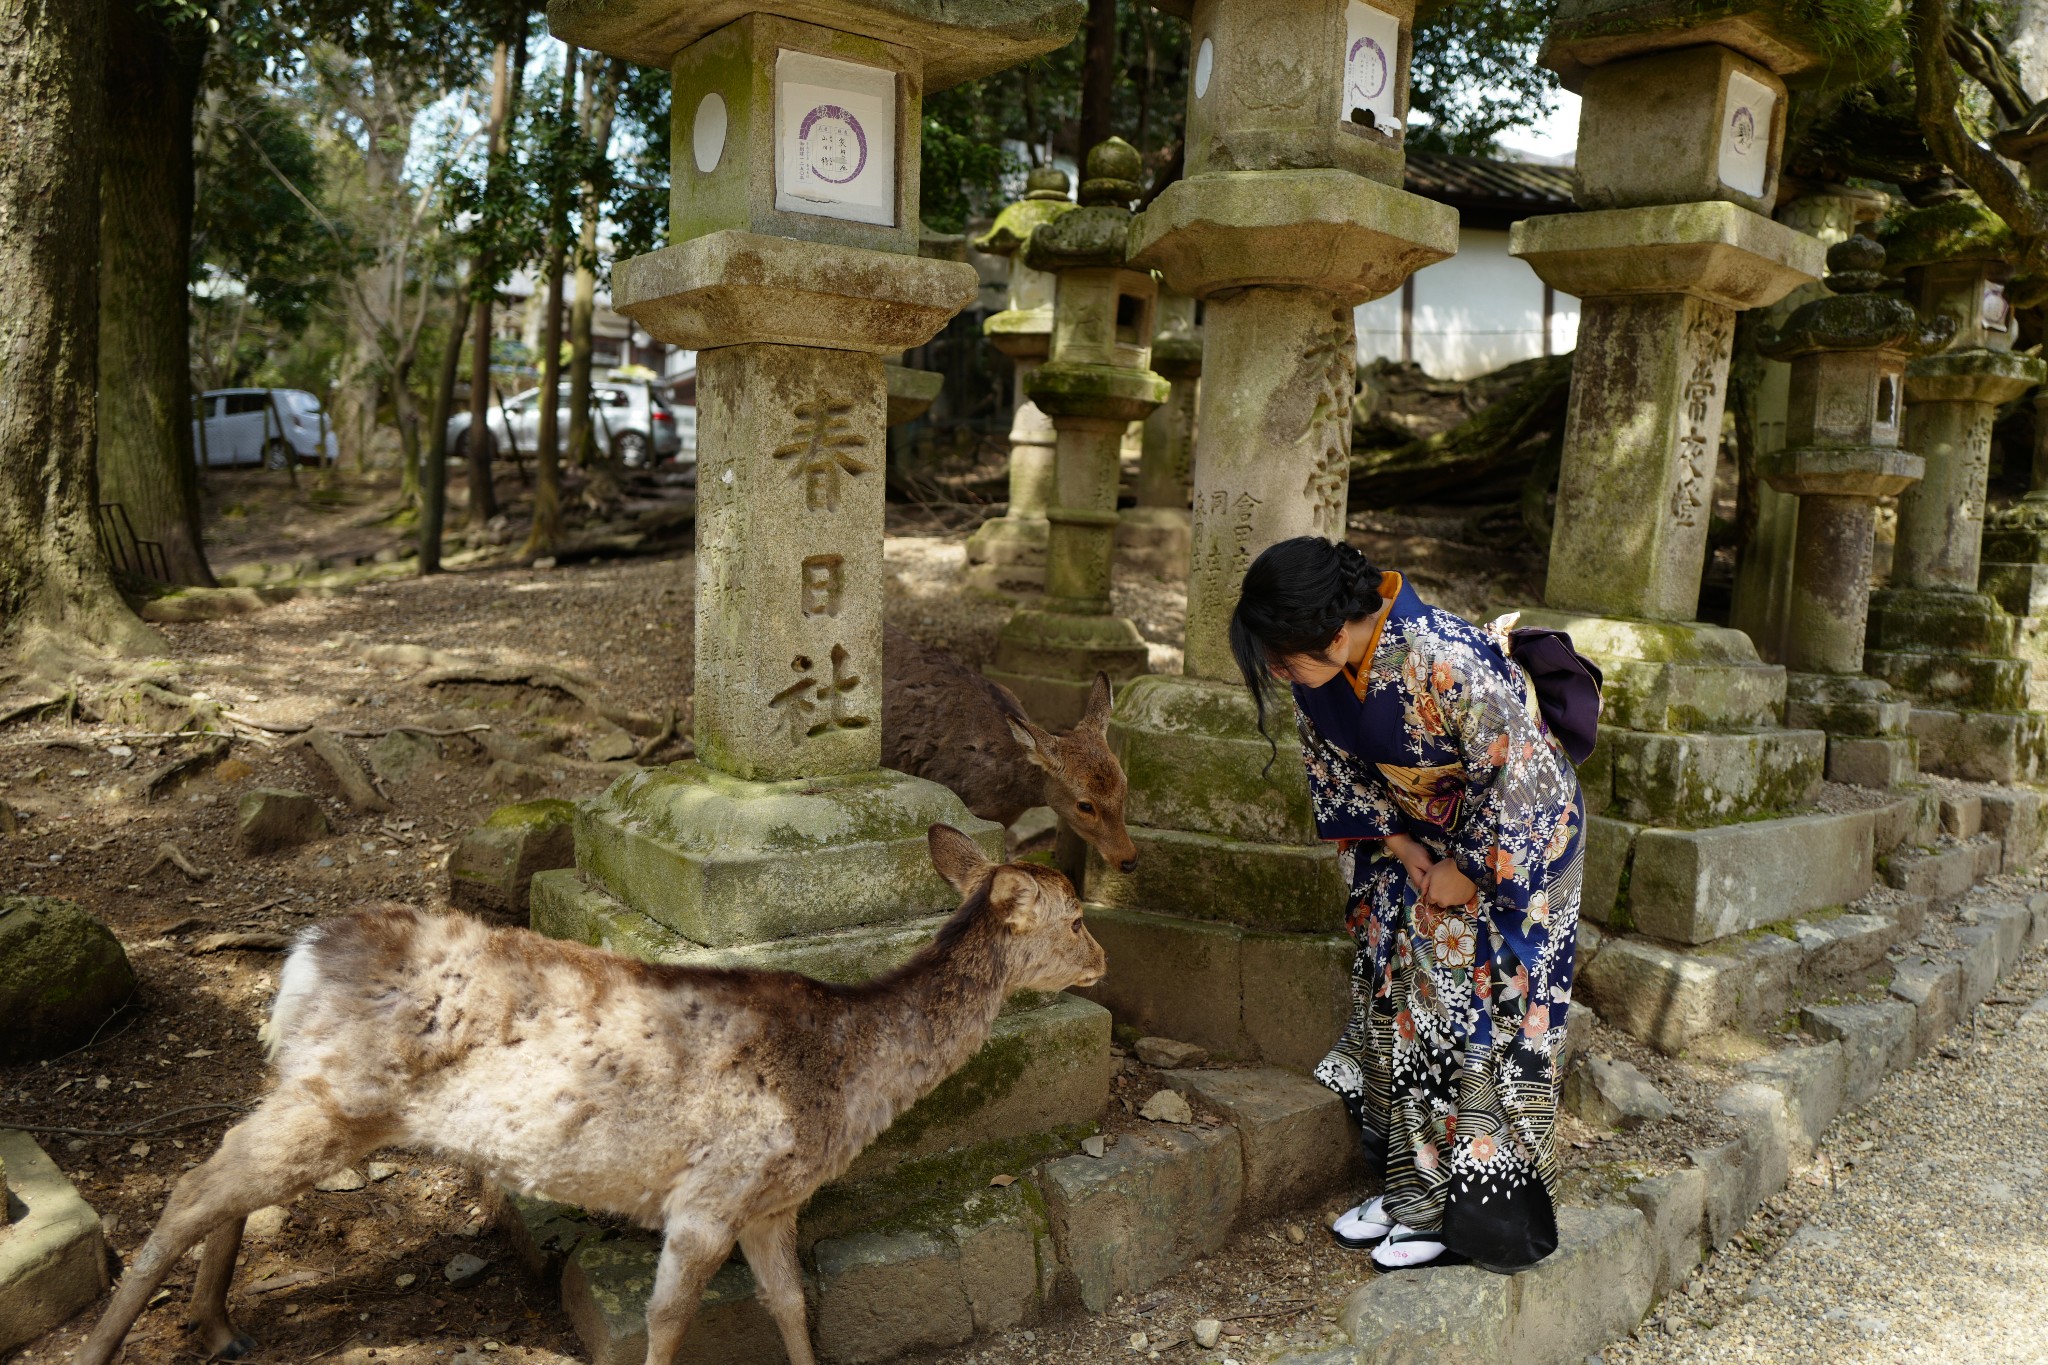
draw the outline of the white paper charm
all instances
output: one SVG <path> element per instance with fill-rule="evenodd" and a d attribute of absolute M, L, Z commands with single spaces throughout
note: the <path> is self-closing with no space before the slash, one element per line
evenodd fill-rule
<path fill-rule="evenodd" d="M 783 49 L 777 56 L 775 92 L 776 124 L 776 205 L 777 209 L 889 226 L 895 223 L 897 78 L 894 71 Z"/>
<path fill-rule="evenodd" d="M 1339 112 L 1340 122 L 1351 124 L 1367 123 L 1365 112 L 1370 114 L 1370 125 L 1390 134 L 1398 134 L 1396 102 L 1397 76 L 1395 65 L 1399 55 L 1399 21 L 1392 15 L 1355 0 L 1347 5 L 1343 96 Z"/>
<path fill-rule="evenodd" d="M 1746 195 L 1761 196 L 1766 180 L 1776 94 L 1768 87 L 1739 71 L 1731 73 L 1724 111 L 1718 163 L 1718 179 L 1729 188 Z"/>

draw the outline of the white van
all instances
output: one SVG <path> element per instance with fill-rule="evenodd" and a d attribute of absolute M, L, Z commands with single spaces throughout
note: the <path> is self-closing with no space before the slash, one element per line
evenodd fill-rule
<path fill-rule="evenodd" d="M 317 396 L 305 390 L 253 389 L 212 390 L 200 396 L 194 420 L 194 459 L 210 467 L 262 464 L 273 469 L 285 468 L 289 451 L 301 464 L 331 462 L 338 458 L 338 444 L 331 426 L 322 412 Z"/>

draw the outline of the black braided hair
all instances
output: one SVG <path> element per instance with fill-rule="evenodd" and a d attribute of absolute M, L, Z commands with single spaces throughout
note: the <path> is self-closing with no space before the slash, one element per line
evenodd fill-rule
<path fill-rule="evenodd" d="M 1261 553 L 1247 569 L 1228 630 L 1231 650 L 1254 702 L 1258 728 L 1273 750 L 1265 770 L 1269 772 L 1278 747 L 1267 729 L 1267 696 L 1273 681 L 1268 667 L 1296 655 L 1325 653 L 1346 623 L 1370 617 L 1380 610 L 1381 571 L 1349 544 L 1304 535 L 1276 543 Z"/>

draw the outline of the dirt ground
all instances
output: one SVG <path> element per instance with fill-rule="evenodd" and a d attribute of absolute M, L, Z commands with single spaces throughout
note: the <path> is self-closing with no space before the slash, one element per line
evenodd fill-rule
<path fill-rule="evenodd" d="M 505 527 L 477 538 L 482 560 L 431 579 L 395 576 L 225 619 L 161 625 L 170 651 L 153 675 L 238 722 L 230 756 L 142 798 L 135 782 L 189 747 L 158 728 L 47 716 L 0 727 L 0 798 L 20 816 L 20 832 L 0 839 L 0 891 L 72 897 L 123 940 L 140 981 L 134 1001 L 90 1042 L 51 1062 L 0 1070 L 0 1126 L 29 1126 L 103 1217 L 116 1254 L 131 1256 L 149 1231 L 173 1180 L 201 1159 L 265 1084 L 256 1030 L 270 1002 L 284 937 L 357 901 L 387 897 L 446 909 L 445 857 L 460 834 L 517 793 L 590 796 L 632 765 L 615 757 L 616 727 L 558 690 L 421 680 L 452 660 L 557 670 L 586 680 L 615 714 L 685 715 L 690 694 L 694 565 L 689 548 L 544 568 L 488 559 Z M 558 1304 L 524 1278 L 507 1243 L 486 1224 L 482 1189 L 471 1174 L 416 1153 L 381 1153 L 357 1189 L 311 1193 L 250 1235 L 237 1282 L 235 1309 L 268 1362 L 578 1361 L 581 1351 Z M 1243 1229 L 1224 1252 L 1100 1318 L 1076 1314 L 921 1360 L 1002 1363 L 1147 1358 L 1254 1360 L 1276 1348 L 1327 1339 L 1342 1296 L 1370 1269 L 1323 1233 L 1333 1206 Z M 406 529 L 390 517 L 390 486 L 346 478 L 327 490 L 252 473 L 213 475 L 209 492 L 215 569 L 251 583 L 351 566 L 394 568 Z M 1542 563 L 1481 511 L 1356 516 L 1352 539 L 1380 563 L 1407 571 L 1424 596 L 1478 620 L 1536 596 Z M 955 587 L 974 508 L 892 506 L 886 547 L 890 622 L 981 665 L 1008 610 Z M 1714 1136 L 1703 1106 L 1729 1059 L 1672 1062 L 1602 1028 L 1589 1046 L 1637 1062 L 1683 1107 L 1682 1121 L 1623 1139 L 1561 1119 L 1562 1144 L 1581 1179 L 1623 1166 L 1653 1167 Z M 418 770 L 383 782 L 391 811 L 353 810 L 320 762 L 286 732 L 310 724 L 334 730 L 364 759 L 380 733 L 405 724 L 437 731 Z M 248 856 L 236 846 L 233 813 L 244 792 L 280 786 L 318 794 L 333 834 L 282 855 Z M 1158 671 L 1178 668 L 1186 602 L 1180 582 L 1123 572 L 1115 606 L 1138 622 Z M 129 1337 L 128 1362 L 196 1359 L 180 1324 L 194 1265 L 176 1271 Z M 1143 1125 L 1128 1113 L 1159 1087 L 1154 1072 L 1121 1058 L 1112 1131 Z M 64 1361 L 95 1316 L 90 1311 L 10 1357 L 24 1365 Z M 1186 1332 L 1203 1315 L 1227 1320 L 1222 1351 L 1195 1353 Z M 443 1270 L 462 1253 L 490 1262 L 480 1282 L 453 1288 Z M 273 947 L 216 949 L 210 936 L 252 934 Z M 680 756 L 673 742 L 647 760 Z"/>

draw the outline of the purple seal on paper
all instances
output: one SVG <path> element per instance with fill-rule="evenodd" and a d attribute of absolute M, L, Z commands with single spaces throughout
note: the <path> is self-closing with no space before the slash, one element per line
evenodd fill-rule
<path fill-rule="evenodd" d="M 1738 106 L 1732 113 L 1730 121 L 1734 146 L 1738 153 L 1746 155 L 1753 149 L 1756 130 L 1754 113 L 1746 106 Z"/>
<path fill-rule="evenodd" d="M 848 184 L 863 172 L 868 156 L 868 145 L 863 128 L 855 115 L 841 106 L 824 104 L 810 110 L 799 124 L 798 139 L 805 169 L 827 183 Z"/>
<path fill-rule="evenodd" d="M 1385 52 L 1372 37 L 1360 37 L 1351 46 L 1347 55 L 1347 71 L 1351 85 L 1361 99 L 1369 100 L 1377 97 L 1385 90 L 1388 73 L 1388 63 Z"/>

